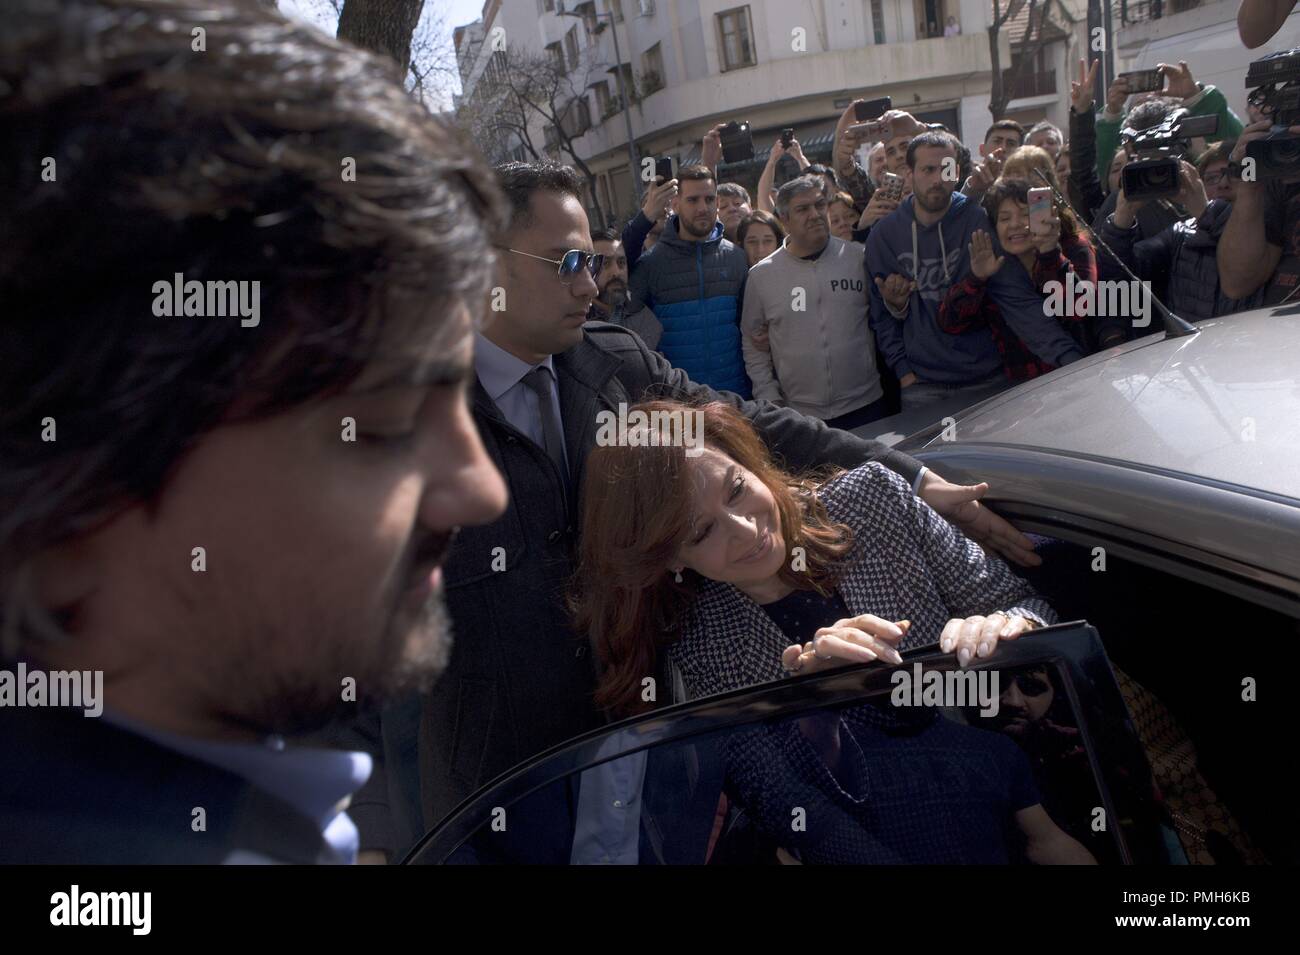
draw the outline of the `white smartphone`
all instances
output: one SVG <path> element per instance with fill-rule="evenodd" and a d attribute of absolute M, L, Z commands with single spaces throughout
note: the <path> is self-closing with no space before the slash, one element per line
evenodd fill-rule
<path fill-rule="evenodd" d="M 1045 233 L 1049 227 L 1049 219 L 1052 207 L 1052 197 L 1051 190 L 1046 187 L 1033 187 L 1028 190 L 1029 217 L 1031 232 L 1038 233 Z"/>
<path fill-rule="evenodd" d="M 882 140 L 889 126 L 887 122 L 880 119 L 852 125 L 847 128 L 846 132 L 853 134 L 860 142 L 871 143 Z"/>

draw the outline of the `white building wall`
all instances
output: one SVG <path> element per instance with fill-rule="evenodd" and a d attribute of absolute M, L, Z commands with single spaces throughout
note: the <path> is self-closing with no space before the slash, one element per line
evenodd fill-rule
<path fill-rule="evenodd" d="M 1245 79 L 1249 63 L 1268 54 L 1300 46 L 1300 7 L 1296 8 L 1272 40 L 1256 50 L 1246 50 L 1240 39 L 1236 24 L 1238 4 L 1235 0 L 1221 0 L 1178 14 L 1173 14 L 1158 20 L 1116 28 L 1118 71 L 1149 69 L 1162 62 L 1188 61 L 1197 80 L 1221 89 L 1235 113 L 1246 123 L 1246 95 Z"/>
<path fill-rule="evenodd" d="M 656 0 L 652 15 L 640 16 L 638 0 L 622 0 L 624 19 L 615 26 L 623 60 L 639 76 L 646 49 L 661 44 L 665 87 L 631 107 L 630 122 L 644 153 L 683 155 L 695 148 L 710 125 L 731 119 L 746 119 L 761 133 L 761 148 L 775 126 L 825 129 L 849 98 L 892 95 L 896 107 L 920 111 L 956 109 L 964 140 L 973 147 L 988 124 L 989 60 L 987 32 L 989 0 L 948 0 L 948 10 L 958 11 L 963 33 L 960 37 L 917 40 L 913 0 L 882 0 L 885 44 L 875 44 L 871 0 L 753 0 L 748 4 L 757 65 L 723 72 L 716 14 L 745 5 L 737 0 Z M 576 25 L 581 48 L 594 45 L 600 67 L 589 79 L 608 79 L 610 95 L 617 95 L 615 76 L 604 69 L 615 64 L 611 31 L 588 37 L 581 19 L 540 11 L 540 0 L 503 0 L 484 33 L 503 26 L 510 44 L 540 53 Z M 598 174 L 622 176 L 627 163 L 625 124 L 621 111 L 602 122 L 594 95 L 590 102 L 595 127 L 576 144 Z M 470 74 L 477 83 L 491 50 L 485 43 Z M 793 48 L 794 31 L 800 28 L 807 48 L 802 53 Z M 532 139 L 540 149 L 545 138 L 538 120 Z M 609 11 L 609 0 L 597 0 L 597 11 Z M 1011 62 L 1004 37 L 1003 63 Z"/>

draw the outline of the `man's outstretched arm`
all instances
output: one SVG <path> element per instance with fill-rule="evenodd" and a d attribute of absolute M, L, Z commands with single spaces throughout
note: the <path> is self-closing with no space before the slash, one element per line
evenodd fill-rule
<path fill-rule="evenodd" d="M 692 402 L 722 401 L 735 407 L 755 425 L 772 451 L 781 456 L 787 465 L 796 470 L 830 464 L 852 469 L 868 461 L 877 461 L 904 477 L 919 497 L 976 542 L 1023 566 L 1041 564 L 1029 540 L 1006 521 L 978 502 L 989 485 L 964 486 L 952 484 L 911 457 L 877 441 L 860 438 L 848 432 L 829 428 L 821 420 L 763 401 L 744 401 L 735 394 L 717 391 L 694 382 L 633 336 L 611 325 L 594 334 L 626 336 L 616 347 L 628 364 L 638 363 L 644 370 L 644 388 L 657 397 Z M 624 350 L 629 344 L 637 349 L 639 362 Z"/>

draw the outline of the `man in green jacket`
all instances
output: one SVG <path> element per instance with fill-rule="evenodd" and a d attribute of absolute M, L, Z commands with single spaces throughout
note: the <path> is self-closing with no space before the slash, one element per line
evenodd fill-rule
<path fill-rule="evenodd" d="M 1165 76 L 1165 88 L 1158 94 L 1182 101 L 1178 104 L 1194 116 L 1219 115 L 1218 131 L 1206 139 L 1213 141 L 1238 138 L 1243 128 L 1242 123 L 1228 105 L 1225 97 L 1216 87 L 1195 82 L 1187 63 L 1181 60 L 1178 65 L 1160 64 L 1156 68 Z M 1120 135 L 1126 114 L 1124 107 L 1129 95 L 1126 77 L 1121 73 L 1108 88 L 1106 104 L 1096 117 L 1096 158 L 1098 175 L 1102 183 L 1106 181 L 1110 164 L 1120 144 Z"/>

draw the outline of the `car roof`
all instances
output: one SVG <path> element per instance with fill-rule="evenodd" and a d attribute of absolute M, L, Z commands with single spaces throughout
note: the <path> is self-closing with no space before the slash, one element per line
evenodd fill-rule
<path fill-rule="evenodd" d="M 1092 356 L 1000 394 L 955 416 L 957 424 L 946 437 L 937 425 L 921 446 L 938 448 L 946 441 L 1023 446 L 1122 462 L 1232 484 L 1300 501 L 1300 306 L 1244 312 L 1198 323 L 1199 334 L 1169 339 L 1161 333 Z"/>

